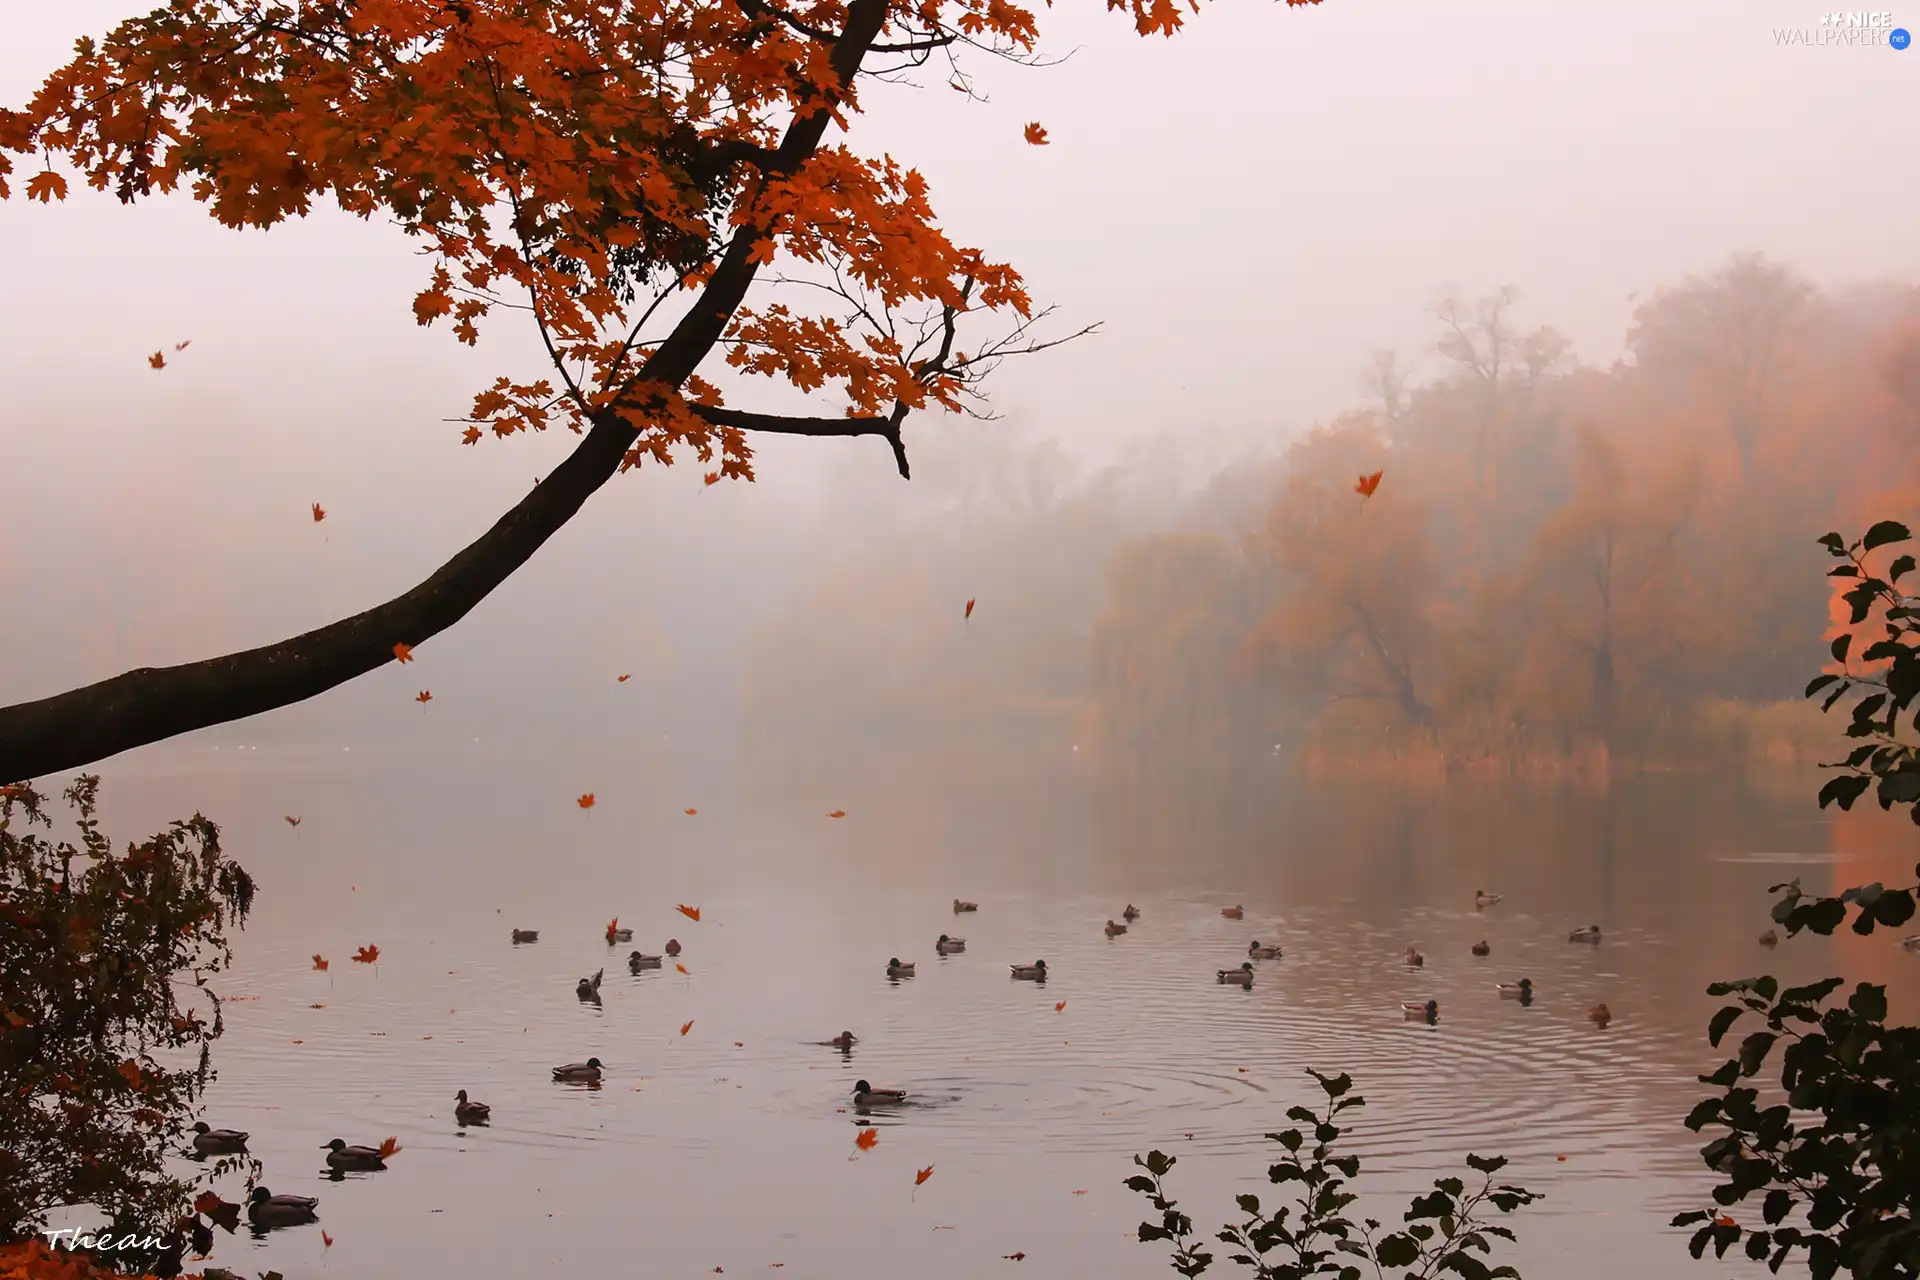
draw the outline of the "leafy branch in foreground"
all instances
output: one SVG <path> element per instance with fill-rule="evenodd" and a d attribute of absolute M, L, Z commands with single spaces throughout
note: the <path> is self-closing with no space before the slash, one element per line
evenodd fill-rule
<path fill-rule="evenodd" d="M 1359 1157 L 1332 1153 L 1344 1130 L 1334 1122 L 1344 1112 L 1364 1105 L 1347 1074 L 1331 1077 L 1312 1071 L 1327 1100 L 1322 1112 L 1296 1105 L 1286 1116 L 1307 1128 L 1265 1135 L 1287 1151 L 1267 1172 L 1272 1184 L 1300 1183 L 1298 1198 L 1267 1213 L 1258 1195 L 1244 1194 L 1235 1197 L 1244 1219 L 1223 1227 L 1213 1238 L 1233 1249 L 1229 1259 L 1266 1280 L 1294 1280 L 1321 1275 L 1360 1280 L 1363 1264 L 1383 1279 L 1391 1268 L 1407 1280 L 1429 1280 L 1447 1272 L 1472 1280 L 1519 1276 L 1511 1266 L 1492 1267 L 1481 1258 L 1491 1253 L 1491 1239 L 1514 1240 L 1511 1230 L 1482 1218 L 1489 1205 L 1505 1215 L 1540 1198 L 1537 1193 L 1493 1180 L 1507 1161 L 1468 1154 L 1467 1165 L 1480 1176 L 1477 1187 L 1456 1176 L 1435 1180 L 1433 1191 L 1413 1199 L 1404 1216 L 1405 1227 L 1376 1238 L 1383 1224 L 1371 1217 L 1357 1221 L 1346 1215 L 1358 1196 L 1346 1188 L 1359 1175 Z M 1162 1215 L 1159 1223 L 1143 1222 L 1137 1232 L 1142 1243 L 1171 1242 L 1173 1270 L 1186 1277 L 1200 1276 L 1214 1261 L 1190 1218 L 1167 1193 L 1165 1179 L 1178 1160 L 1157 1150 L 1133 1160 L 1145 1172 L 1126 1181 Z"/>

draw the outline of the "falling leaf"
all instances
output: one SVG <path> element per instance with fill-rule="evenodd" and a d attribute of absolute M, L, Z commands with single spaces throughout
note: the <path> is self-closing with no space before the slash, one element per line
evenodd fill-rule
<path fill-rule="evenodd" d="M 300 825 L 302 818 L 298 816 L 286 815 L 285 820 L 289 825 L 296 828 Z"/>
<path fill-rule="evenodd" d="M 29 179 L 25 188 L 28 199 L 37 199 L 44 203 L 50 203 L 56 199 L 64 200 L 67 193 L 67 183 L 64 176 L 47 169 Z"/>
<path fill-rule="evenodd" d="M 166 367 L 166 361 L 164 353 L 160 351 L 156 351 L 148 357 L 148 362 L 151 368 L 158 370 Z"/>
<path fill-rule="evenodd" d="M 695 816 L 697 813 L 697 809 L 691 807 L 684 810 L 684 811 L 687 816 Z M 697 920 L 697 915 L 695 917 Z"/>
<path fill-rule="evenodd" d="M 1556 1158 L 1558 1162 L 1565 1162 L 1568 1157 L 1564 1154 L 1559 1154 Z"/>
<path fill-rule="evenodd" d="M 369 944 L 359 948 L 353 958 L 355 962 L 371 964 L 377 961 L 379 954 L 378 945 Z"/>
<path fill-rule="evenodd" d="M 676 909 L 683 915 L 696 922 L 700 921 L 701 917 L 701 912 L 699 907 L 691 907 L 684 904 L 679 904 Z"/>
<path fill-rule="evenodd" d="M 617 682 L 625 683 L 631 678 L 630 673 L 622 674 L 617 677 Z"/>
<path fill-rule="evenodd" d="M 1364 499 L 1372 496 L 1377 489 L 1383 476 L 1384 471 L 1377 471 L 1369 475 L 1361 475 L 1355 486 L 1355 491 L 1361 495 Z"/>
<path fill-rule="evenodd" d="M 855 1139 L 855 1147 L 861 1151 L 870 1151 L 876 1146 L 879 1139 L 879 1134 L 877 1128 L 869 1127 L 863 1127 Z"/>
<path fill-rule="evenodd" d="M 684 965 L 680 963 L 676 963 L 674 967 L 679 972 L 684 975 L 690 975 L 689 972 Z"/>
<path fill-rule="evenodd" d="M 970 620 L 971 615 L 975 608 L 976 600 L 971 597 L 966 603 L 963 615 L 963 621 Z"/>
<path fill-rule="evenodd" d="M 1063 1012 L 1067 1006 L 1067 1001 L 1060 1001 L 1054 1006 L 1056 1013 Z"/>
<path fill-rule="evenodd" d="M 583 809 L 589 809 L 593 807 L 595 803 L 595 798 L 594 793 L 589 792 L 581 795 L 577 800 L 577 805 Z"/>
<path fill-rule="evenodd" d="M 333 1242 L 332 1238 L 323 1227 L 321 1234 L 323 1242 L 323 1248 L 330 1248 Z"/>
<path fill-rule="evenodd" d="M 717 472 L 708 472 L 703 478 L 704 485 L 711 486 L 717 483 L 721 475 Z"/>
<path fill-rule="evenodd" d="M 844 818 L 846 815 L 844 810 L 837 809 L 825 815 L 832 819 Z"/>
<path fill-rule="evenodd" d="M 190 345 L 192 340 L 186 340 L 175 344 L 174 349 L 176 352 L 185 350 Z"/>
<path fill-rule="evenodd" d="M 391 648 L 396 660 L 403 664 L 412 661 L 412 646 L 405 643 L 397 643 Z"/>
<path fill-rule="evenodd" d="M 423 690 L 416 694 L 416 701 L 423 704 L 431 701 L 433 696 L 430 691 Z"/>
<path fill-rule="evenodd" d="M 316 523 L 323 521 L 326 517 L 326 512 L 320 503 L 314 502 L 311 506 L 312 519 Z"/>
<path fill-rule="evenodd" d="M 1026 1257 L 1024 1251 L 1018 1251 L 1008 1255 L 1002 1255 L 1006 1260 L 1021 1261 Z"/>
<path fill-rule="evenodd" d="M 378 1149 L 378 1153 L 382 1159 L 389 1158 L 402 1150 L 395 1136 L 389 1136 L 382 1141 Z"/>
<path fill-rule="evenodd" d="M 686 1036 L 694 1024 L 693 1019 L 683 1023 L 680 1029 L 680 1034 L 682 1037 Z"/>
<path fill-rule="evenodd" d="M 1724 1214 L 1717 1216 L 1714 1220 L 1715 1224 L 1724 1227 L 1733 1227 L 1737 1226 L 1737 1222 L 1729 1215 Z"/>
<path fill-rule="evenodd" d="M 1048 145 L 1047 130 L 1037 122 L 1030 122 L 1025 127 L 1023 133 L 1025 141 L 1031 145 L 1040 146 Z"/>
<path fill-rule="evenodd" d="M 934 1166 L 930 1165 L 917 1171 L 914 1184 L 916 1189 L 925 1182 L 932 1176 Z"/>

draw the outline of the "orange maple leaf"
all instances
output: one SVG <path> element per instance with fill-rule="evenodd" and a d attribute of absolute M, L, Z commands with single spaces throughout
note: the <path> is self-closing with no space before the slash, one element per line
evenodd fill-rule
<path fill-rule="evenodd" d="M 1057 1013 L 1063 1012 L 1067 1006 L 1067 1001 L 1060 1001 L 1054 1006 Z"/>
<path fill-rule="evenodd" d="M 1731 1227 L 1737 1226 L 1737 1222 L 1730 1215 L 1720 1214 L 1714 1220 L 1715 1224 L 1720 1226 Z"/>
<path fill-rule="evenodd" d="M 481 439 L 483 434 L 478 426 L 468 426 L 462 433 L 462 442 L 467 445 L 474 445 Z"/>
<path fill-rule="evenodd" d="M 689 972 L 683 964 L 676 962 L 675 969 L 682 974 L 690 976 Z"/>
<path fill-rule="evenodd" d="M 702 479 L 705 486 L 711 486 L 719 482 L 720 476 L 719 472 L 707 472 Z"/>
<path fill-rule="evenodd" d="M 353 958 L 355 962 L 370 964 L 377 962 L 379 955 L 379 947 L 374 944 L 369 944 L 359 948 Z"/>
<path fill-rule="evenodd" d="M 416 701 L 423 704 L 431 701 L 433 696 L 430 691 L 423 690 L 416 694 Z"/>
<path fill-rule="evenodd" d="M 1356 482 L 1355 489 L 1364 499 L 1372 496 L 1377 489 L 1383 476 L 1384 471 L 1377 471 L 1369 475 L 1362 474 Z"/>
<path fill-rule="evenodd" d="M 1026 125 L 1023 132 L 1025 141 L 1032 145 L 1039 146 L 1048 145 L 1047 130 L 1037 122 L 1031 122 Z"/>
<path fill-rule="evenodd" d="M 976 601 L 970 598 L 966 603 L 963 615 L 963 621 L 970 620 L 971 614 L 974 610 Z"/>
<path fill-rule="evenodd" d="M 395 1136 L 389 1136 L 380 1143 L 378 1150 L 380 1157 L 384 1159 L 396 1154 L 402 1150 Z"/>
<path fill-rule="evenodd" d="M 838 819 L 843 818 L 847 815 L 844 810 L 837 809 L 825 815 L 832 819 Z"/>
<path fill-rule="evenodd" d="M 136 1061 L 129 1059 L 119 1064 L 118 1071 L 131 1087 L 138 1089 L 143 1085 L 144 1075 L 141 1067 Z"/>
<path fill-rule="evenodd" d="M 325 957 L 317 953 L 312 956 L 312 966 L 315 971 L 325 971 L 329 969 L 329 962 Z"/>
<path fill-rule="evenodd" d="M 158 370 L 166 367 L 166 359 L 163 351 L 157 351 L 148 356 L 148 362 L 151 368 Z"/>
<path fill-rule="evenodd" d="M 580 795 L 576 802 L 581 809 L 591 809 L 595 804 L 595 794 L 590 792 Z"/>
<path fill-rule="evenodd" d="M 856 1149 L 863 1151 L 871 1151 L 877 1144 L 880 1136 L 877 1128 L 869 1126 L 860 1129 L 855 1141 Z"/>
<path fill-rule="evenodd" d="M 332 1238 L 323 1227 L 321 1234 L 323 1242 L 323 1248 L 330 1248 L 333 1242 Z"/>
<path fill-rule="evenodd" d="M 67 193 L 67 182 L 63 176 L 51 170 L 45 170 L 29 179 L 26 185 L 25 191 L 29 199 L 37 199 L 44 203 L 50 203 L 56 199 L 64 200 Z"/>
<path fill-rule="evenodd" d="M 684 811 L 687 816 L 694 816 L 698 813 L 696 808 L 689 807 Z M 695 917 L 697 920 L 697 915 Z"/>
<path fill-rule="evenodd" d="M 701 918 L 701 913 L 699 907 L 690 907 L 684 904 L 681 904 L 676 907 L 679 912 L 697 923 Z"/>
<path fill-rule="evenodd" d="M 392 651 L 397 661 L 403 664 L 412 661 L 412 646 L 403 642 L 392 645 Z"/>
<path fill-rule="evenodd" d="M 626 682 L 631 678 L 629 674 L 622 674 L 617 677 L 617 682 Z"/>
<path fill-rule="evenodd" d="M 611 919 L 605 930 L 606 935 L 611 939 L 618 933 L 618 916 Z"/>
<path fill-rule="evenodd" d="M 694 1020 L 689 1020 L 680 1027 L 680 1034 L 682 1037 L 686 1036 L 694 1024 Z"/>
<path fill-rule="evenodd" d="M 285 820 L 291 827 L 297 827 L 302 821 L 301 817 L 290 815 L 286 815 Z"/>
<path fill-rule="evenodd" d="M 317 523 L 323 521 L 326 517 L 326 512 L 321 504 L 316 502 L 311 505 L 312 520 Z"/>
<path fill-rule="evenodd" d="M 915 1187 L 917 1188 L 932 1176 L 934 1166 L 930 1165 L 917 1171 L 915 1179 Z"/>

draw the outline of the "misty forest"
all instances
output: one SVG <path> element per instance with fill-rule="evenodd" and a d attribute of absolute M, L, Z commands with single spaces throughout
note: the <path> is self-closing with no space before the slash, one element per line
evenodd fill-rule
<path fill-rule="evenodd" d="M 1132 1 L 1030 8 L 1000 0 L 204 0 L 0 3 L 0 279 L 0 1280 L 452 1274 L 836 1277 L 1247 1273 L 1276 1280 L 1920 1275 L 1920 553 L 1920 269 L 1904 221 L 1920 188 L 1857 123 L 1912 107 L 1904 16 L 1715 2 L 1679 14 L 1467 0 Z"/>

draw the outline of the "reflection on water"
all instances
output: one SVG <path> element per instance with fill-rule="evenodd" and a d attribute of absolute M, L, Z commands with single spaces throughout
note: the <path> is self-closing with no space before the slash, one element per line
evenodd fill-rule
<path fill-rule="evenodd" d="M 1514 1178 L 1549 1197 L 1521 1215 L 1515 1261 L 1538 1277 L 1707 1275 L 1664 1221 L 1712 1184 L 1680 1119 L 1703 1091 L 1705 983 L 1768 969 L 1794 979 L 1836 971 L 1893 983 L 1896 1009 L 1913 1009 L 1915 967 L 1886 939 L 1795 940 L 1762 952 L 1767 884 L 1798 873 L 1812 889 L 1901 874 L 1912 861 L 1909 829 L 1875 815 L 1831 826 L 1803 781 L 1779 792 L 1705 792 L 1673 779 L 1630 779 L 1609 792 L 1300 785 L 1277 775 L 1100 786 L 1072 776 L 996 784 L 890 778 L 753 803 L 711 782 L 599 765 L 406 764 L 332 773 L 260 761 L 245 774 L 109 774 L 110 829 L 128 834 L 196 805 L 218 819 L 263 889 L 234 977 L 209 1120 L 249 1131 L 275 1192 L 317 1195 L 331 1250 L 312 1227 L 220 1242 L 215 1261 L 303 1277 L 344 1268 L 506 1275 L 621 1264 L 649 1276 L 766 1270 L 800 1277 L 975 1276 L 1017 1250 L 1052 1274 L 1164 1275 L 1163 1257 L 1129 1239 L 1143 1204 L 1122 1187 L 1132 1153 L 1159 1145 L 1182 1159 L 1174 1184 L 1203 1223 L 1225 1215 L 1230 1191 L 1264 1178 L 1264 1135 L 1312 1093 L 1306 1067 L 1352 1072 L 1368 1101 L 1353 1134 L 1373 1188 L 1405 1194 L 1473 1152 L 1508 1154 Z M 329 1180 L 315 1149 L 332 1137 L 402 1145 L 386 1172 Z M 1214 981 L 1257 940 L 1281 947 L 1246 990 Z M 980 902 L 962 954 L 936 954 L 956 894 Z M 686 944 L 678 965 L 628 972 L 627 951 L 657 952 L 670 932 Z M 599 1088 L 552 1081 L 551 1067 L 595 1056 L 607 1067 Z M 908 1089 L 906 1103 L 854 1108 L 855 1080 Z M 487 1127 L 456 1123 L 455 1092 L 493 1106 Z M 1045 958 L 1047 983 L 1014 981 L 1007 966 Z M 606 967 L 597 1001 L 575 998 L 579 976 Z M 1123 936 L 1102 928 L 1129 901 L 1142 912 Z M 613 915 L 637 930 L 631 947 L 603 939 Z M 1596 922 L 1602 945 L 1569 945 L 1568 930 Z M 1401 1005 L 1432 999 L 1438 1020 L 1407 1020 Z M 1503 1001 L 1496 986 L 1524 978 L 1535 998 Z M 888 980 L 889 957 L 918 964 L 913 981 Z M 1603 1030 L 1584 1017 L 1600 1001 L 1614 1014 Z M 862 1123 L 881 1133 L 871 1151 L 854 1146 Z M 1476 911 L 1482 887 L 1505 901 Z M 372 942 L 377 964 L 348 961 Z"/>

